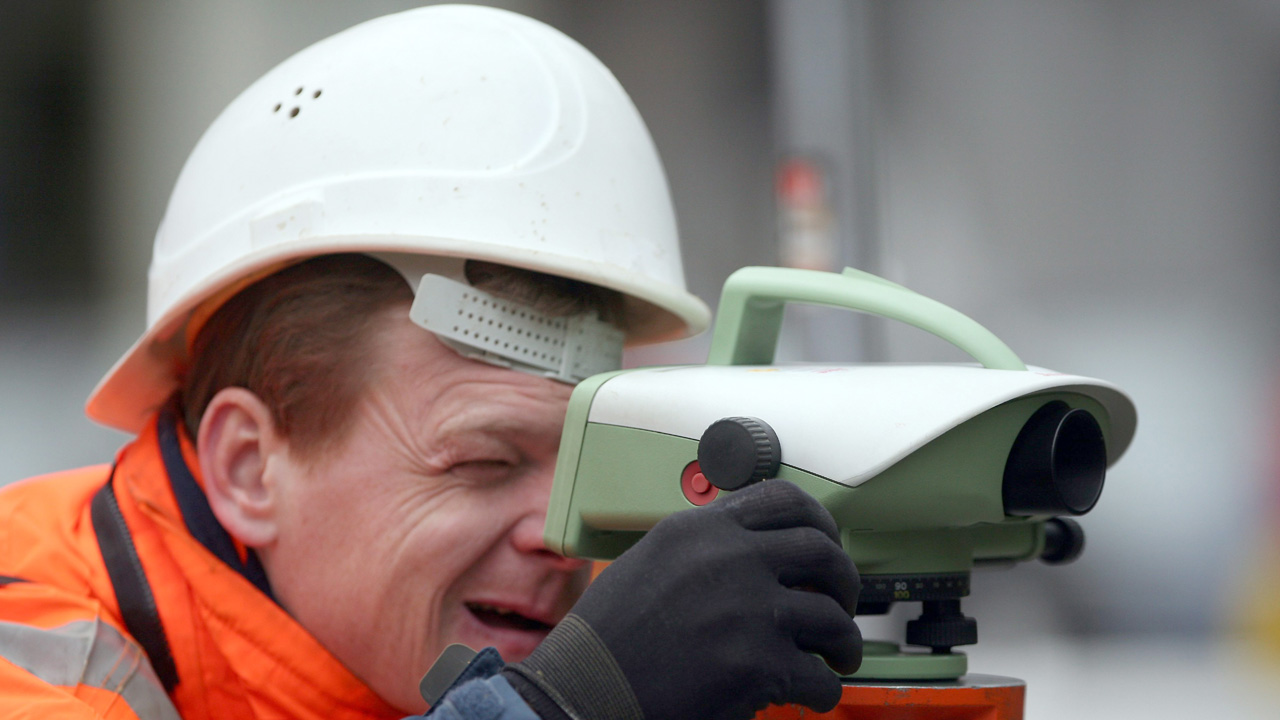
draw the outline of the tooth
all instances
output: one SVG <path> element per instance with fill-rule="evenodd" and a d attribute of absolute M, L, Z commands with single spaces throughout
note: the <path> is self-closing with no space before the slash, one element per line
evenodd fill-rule
<path fill-rule="evenodd" d="M 499 615 L 509 615 L 516 614 L 512 610 L 498 607 L 482 603 L 474 603 L 473 607 L 480 610 L 493 613 Z"/>

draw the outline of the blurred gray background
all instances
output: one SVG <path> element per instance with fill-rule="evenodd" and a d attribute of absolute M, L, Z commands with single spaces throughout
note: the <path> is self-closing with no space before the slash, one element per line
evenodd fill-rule
<path fill-rule="evenodd" d="M 542 19 L 581 41 L 616 73 L 646 119 L 665 161 L 680 218 L 690 288 L 714 306 L 722 280 L 739 265 L 795 262 L 797 248 L 817 247 L 818 266 L 856 265 L 954 306 L 991 328 L 1029 363 L 1110 380 L 1130 392 L 1140 411 L 1138 439 L 1111 475 L 1099 508 L 1084 520 L 1090 548 L 1076 565 L 979 574 L 967 608 L 984 634 L 970 668 L 1029 679 L 1028 717 L 1274 717 L 1277 697 L 1254 680 L 1278 672 L 1240 632 L 1241 613 L 1280 538 L 1280 239 L 1280 3 L 1275 0 L 944 1 L 778 0 L 513 0 L 494 4 Z M 185 155 L 220 109 L 259 75 L 297 50 L 360 21 L 422 3 L 324 0 L 99 0 L 0 1 L 0 483 L 82 464 L 108 462 L 127 437 L 91 424 L 80 410 L 91 387 L 143 329 L 146 269 L 154 232 Z M 918 330 L 803 308 L 789 314 L 781 356 L 789 359 L 964 361 L 959 352 Z M 631 353 L 630 364 L 703 361 L 706 337 Z M 796 194 L 776 177 L 792 159 L 822 183 L 816 195 Z M 868 635 L 897 632 L 898 614 L 864 623 Z"/>

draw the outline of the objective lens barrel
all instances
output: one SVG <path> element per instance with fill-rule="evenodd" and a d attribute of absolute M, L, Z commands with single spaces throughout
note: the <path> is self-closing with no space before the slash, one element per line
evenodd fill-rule
<path fill-rule="evenodd" d="M 1101 494 L 1106 470 L 1106 444 L 1101 428 L 1095 417 L 1085 409 L 1072 408 L 1062 401 L 1052 401 L 1039 408 L 1026 422 L 1010 450 L 1003 478 L 1003 498 L 1006 515 L 1082 515 L 1092 509 Z"/>

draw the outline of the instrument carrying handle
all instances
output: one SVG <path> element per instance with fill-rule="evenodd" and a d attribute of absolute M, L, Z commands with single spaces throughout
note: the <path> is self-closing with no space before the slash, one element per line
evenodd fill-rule
<path fill-rule="evenodd" d="M 988 369 L 1025 370 L 1026 366 L 1011 349 L 991 332 L 959 311 L 875 275 L 849 267 L 839 274 L 819 271 L 771 267 L 745 267 L 733 273 L 726 281 L 722 293 L 707 362 L 708 365 L 765 365 L 773 362 L 785 305 L 794 302 L 831 306 L 870 314 L 903 322 L 931 333 L 955 345 Z"/>

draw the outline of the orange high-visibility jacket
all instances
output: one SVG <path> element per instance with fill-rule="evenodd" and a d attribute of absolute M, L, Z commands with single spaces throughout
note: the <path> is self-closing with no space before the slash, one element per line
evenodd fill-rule
<path fill-rule="evenodd" d="M 177 421 L 162 412 L 138 438 L 121 450 L 113 466 L 99 466 L 22 481 L 0 490 L 0 717 L 219 720 L 223 718 L 369 719 L 402 717 L 370 691 L 271 598 L 269 586 L 254 555 L 240 546 L 217 524 L 201 488 L 194 451 Z"/>

